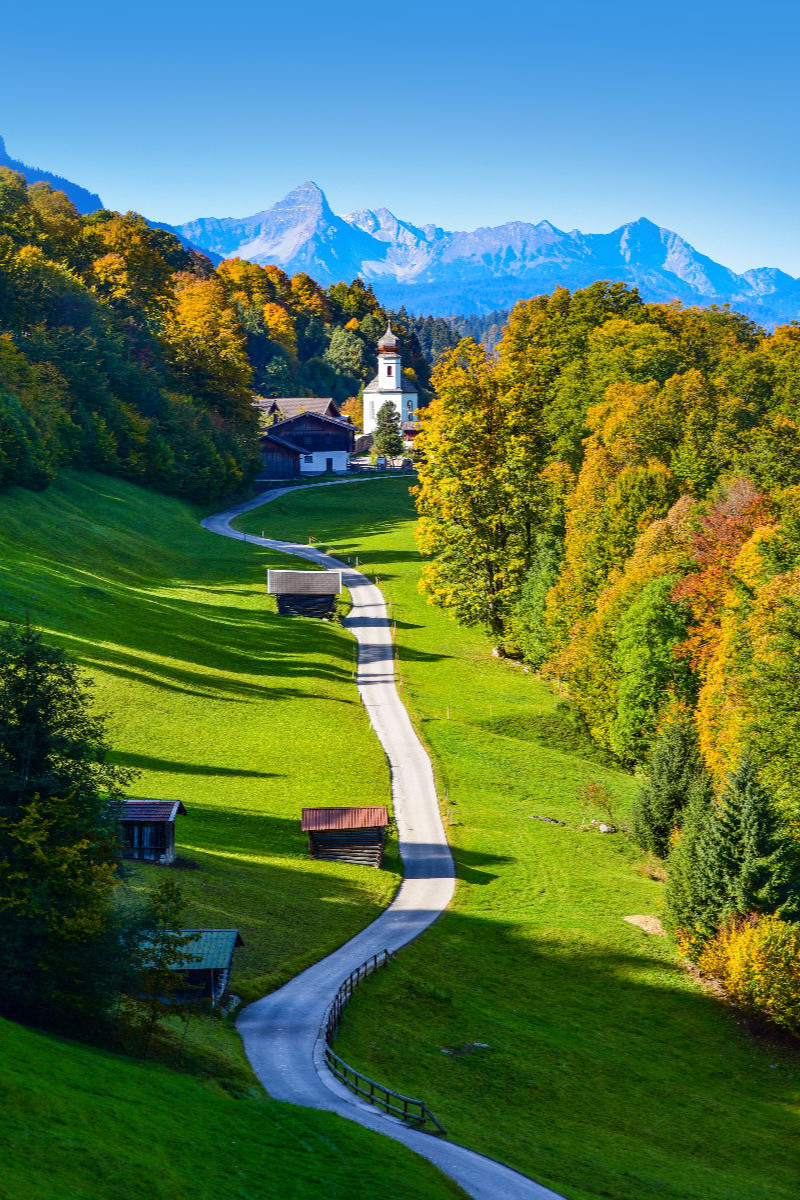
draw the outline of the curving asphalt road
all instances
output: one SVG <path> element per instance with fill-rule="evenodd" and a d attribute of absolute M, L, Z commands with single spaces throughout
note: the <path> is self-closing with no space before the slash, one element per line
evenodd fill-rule
<path fill-rule="evenodd" d="M 353 568 L 308 546 L 246 535 L 231 528 L 232 519 L 298 488 L 286 487 L 268 492 L 201 522 L 211 532 L 251 542 L 312 561 L 319 567 L 341 569 L 352 599 L 352 611 L 344 623 L 359 642 L 358 689 L 373 728 L 389 759 L 394 812 L 405 875 L 394 901 L 377 919 L 342 947 L 271 994 L 244 1009 L 237 1022 L 252 1067 L 268 1093 L 276 1099 L 333 1112 L 397 1140 L 433 1162 L 476 1200 L 562 1200 L 555 1193 L 500 1163 L 454 1143 L 414 1130 L 360 1100 L 338 1082 L 324 1063 L 321 1026 L 337 990 L 348 974 L 376 952 L 398 950 L 425 930 L 451 902 L 455 885 L 454 865 L 441 820 L 430 759 L 415 732 L 395 686 L 390 625 L 381 591 Z M 445 1122 L 447 1113 L 436 1113 Z"/>

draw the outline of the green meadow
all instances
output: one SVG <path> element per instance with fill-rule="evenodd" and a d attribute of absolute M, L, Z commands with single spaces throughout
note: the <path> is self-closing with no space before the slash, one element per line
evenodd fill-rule
<path fill-rule="evenodd" d="M 732 1012 L 686 973 L 669 941 L 624 921 L 623 917 L 659 914 L 663 892 L 622 833 L 602 835 L 581 822 L 604 813 L 583 811 L 577 789 L 595 779 L 612 793 L 615 819 L 624 824 L 635 783 L 629 775 L 605 765 L 558 710 L 551 691 L 515 663 L 491 659 L 489 643 L 480 631 L 463 629 L 420 597 L 408 481 L 389 480 L 355 486 L 294 493 L 242 519 L 242 528 L 305 541 L 310 533 L 341 556 L 357 556 L 392 601 L 404 698 L 433 759 L 460 880 L 454 905 L 429 931 L 363 986 L 345 1014 L 337 1050 L 350 1062 L 391 1087 L 424 1098 L 454 1138 L 509 1163 L 575 1200 L 793 1200 L 800 1194 L 800 1063 L 796 1048 L 754 1037 Z"/>
<path fill-rule="evenodd" d="M 132 794 L 182 800 L 188 810 L 176 828 L 182 868 L 175 872 L 188 898 L 187 925 L 238 926 L 246 943 L 237 953 L 231 989 L 245 999 L 261 995 L 347 939 L 386 905 L 397 885 L 393 856 L 386 871 L 309 861 L 299 826 L 300 808 L 306 803 L 368 803 L 388 795 L 388 768 L 364 716 L 352 679 L 352 641 L 338 625 L 301 619 L 279 620 L 265 592 L 265 567 L 297 562 L 201 530 L 199 512 L 184 504 L 102 476 L 75 473 L 41 495 L 19 490 L 0 497 L 0 620 L 30 620 L 71 653 L 95 682 L 96 705 L 108 713 L 116 758 L 140 772 Z M 7 1200 L 126 1200 L 143 1189 L 156 1200 L 266 1197 L 280 1200 L 384 1194 L 417 1200 L 463 1194 L 430 1165 L 396 1145 L 333 1116 L 275 1103 L 264 1095 L 246 1062 L 238 1035 L 227 1020 L 196 1017 L 191 1021 L 178 1072 L 178 1036 L 161 1038 L 155 1064 L 108 1049 L 90 1048 L 0 1021 L 0 1199 Z M 123 887 L 138 897 L 164 877 L 165 867 L 137 867 Z"/>
<path fill-rule="evenodd" d="M 233 1097 L 220 1088 L 163 1067 L 88 1048 L 0 1021 L 0 1164 L 0 1200 L 127 1200 L 144 1194 L 151 1200 L 317 1200 L 351 1200 L 355 1197 L 391 1196 L 393 1200 L 427 1200 L 463 1196 L 463 1192 L 427 1163 L 395 1143 L 330 1114 L 279 1104 L 259 1095 Z"/>

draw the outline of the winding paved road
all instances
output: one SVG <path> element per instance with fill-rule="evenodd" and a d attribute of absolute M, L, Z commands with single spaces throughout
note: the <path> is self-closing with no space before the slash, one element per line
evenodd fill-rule
<path fill-rule="evenodd" d="M 231 528 L 232 519 L 298 488 L 275 489 L 201 522 L 213 533 L 251 542 L 312 561 L 319 567 L 341 569 L 352 598 L 352 611 L 344 623 L 359 642 L 358 691 L 390 764 L 393 805 L 405 875 L 393 903 L 373 922 L 343 946 L 271 994 L 244 1009 L 237 1022 L 249 1060 L 267 1092 L 276 1099 L 335 1112 L 398 1141 L 432 1161 L 476 1200 L 560 1200 L 555 1193 L 496 1161 L 454 1143 L 414 1130 L 362 1101 L 337 1082 L 324 1062 L 321 1026 L 337 990 L 348 974 L 377 951 L 400 949 L 427 928 L 451 902 L 455 885 L 454 865 L 441 820 L 430 759 L 415 732 L 395 686 L 390 625 L 381 591 L 353 568 L 308 546 L 246 535 Z M 447 1113 L 436 1113 L 445 1122 Z"/>

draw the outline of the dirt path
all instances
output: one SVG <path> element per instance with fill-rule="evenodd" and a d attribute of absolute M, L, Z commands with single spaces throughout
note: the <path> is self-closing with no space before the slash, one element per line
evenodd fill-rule
<path fill-rule="evenodd" d="M 393 804 L 405 876 L 394 900 L 380 916 L 345 945 L 276 991 L 244 1009 L 237 1022 L 250 1063 L 268 1093 L 276 1099 L 331 1111 L 400 1141 L 438 1166 L 476 1200 L 559 1200 L 556 1194 L 502 1164 L 456 1144 L 415 1130 L 363 1102 L 338 1083 L 324 1063 L 321 1026 L 338 988 L 349 973 L 377 951 L 396 951 L 423 932 L 449 906 L 455 887 L 454 865 L 442 823 L 430 759 L 416 734 L 395 686 L 390 625 L 381 591 L 355 569 L 308 546 L 245 535 L 231 528 L 231 520 L 296 488 L 279 488 L 201 522 L 212 532 L 299 556 L 325 568 L 341 569 L 352 598 L 352 611 L 344 623 L 358 641 L 358 690 L 374 730 L 390 761 Z"/>

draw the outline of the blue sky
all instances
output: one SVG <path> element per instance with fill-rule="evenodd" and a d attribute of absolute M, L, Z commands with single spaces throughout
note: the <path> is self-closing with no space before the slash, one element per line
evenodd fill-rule
<path fill-rule="evenodd" d="M 647 2 L 482 3 L 408 0 L 402 5 L 303 1 L 214 4 L 143 0 L 134 6 L 91 2 L 10 4 L 1 3 L 0 131 L 12 156 L 55 170 L 100 193 L 105 204 L 173 222 L 206 215 L 245 215 L 266 207 L 305 179 L 316 179 L 337 211 L 385 205 L 407 220 L 466 229 L 520 218 L 598 233 L 643 215 L 676 230 L 702 251 L 738 270 L 773 265 L 800 276 L 798 115 L 800 111 L 800 0 Z"/>

